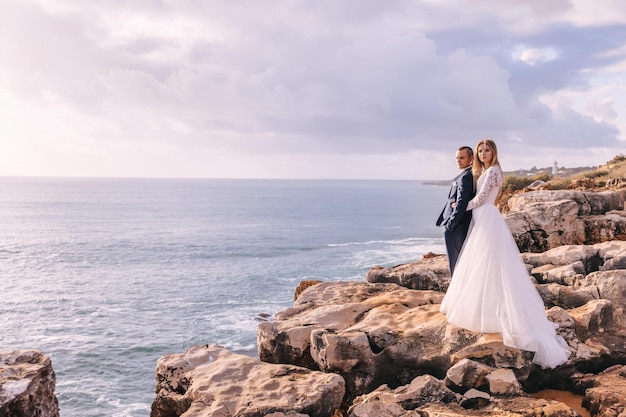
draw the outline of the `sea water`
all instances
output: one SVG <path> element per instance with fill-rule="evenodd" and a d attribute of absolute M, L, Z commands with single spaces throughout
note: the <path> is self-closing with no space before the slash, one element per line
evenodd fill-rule
<path fill-rule="evenodd" d="M 303 280 L 365 280 L 365 274 L 373 265 L 390 266 L 418 260 L 427 252 L 445 253 L 441 230 L 434 225 L 448 192 L 447 188 L 414 181 L 140 179 L 0 178 L 0 351 L 37 348 L 51 357 L 57 380 L 56 392 L 62 417 L 148 417 L 155 394 L 155 365 L 160 355 L 182 352 L 193 345 L 217 343 L 234 352 L 256 356 L 256 332 L 259 321 L 291 306 L 295 287 Z"/>

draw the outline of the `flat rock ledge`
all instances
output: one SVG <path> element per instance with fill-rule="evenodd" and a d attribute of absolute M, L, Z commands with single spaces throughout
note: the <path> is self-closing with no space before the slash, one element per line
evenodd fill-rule
<path fill-rule="evenodd" d="M 58 401 L 54 393 L 56 381 L 50 358 L 38 350 L 16 350 L 12 351 L 0 352 L 0 416 L 5 417 L 59 417 Z"/>
<path fill-rule="evenodd" d="M 158 360 L 156 371 L 157 379 L 157 396 L 152 405 L 151 417 L 183 416 L 188 417 L 210 416 L 214 417 L 245 416 L 330 416 L 340 408 L 345 392 L 345 382 L 339 375 L 314 371 L 301 367 L 286 364 L 276 365 L 265 363 L 248 356 L 232 353 L 216 344 L 192 347 L 182 354 L 165 355 Z"/>

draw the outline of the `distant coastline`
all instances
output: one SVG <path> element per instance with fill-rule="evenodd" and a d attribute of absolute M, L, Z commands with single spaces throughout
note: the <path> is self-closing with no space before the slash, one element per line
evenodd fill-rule
<path fill-rule="evenodd" d="M 422 182 L 423 185 L 427 185 L 444 186 L 448 186 L 451 184 L 452 180 L 452 179 L 448 180 L 434 180 L 426 181 Z"/>
<path fill-rule="evenodd" d="M 578 167 L 572 168 L 558 167 L 555 174 L 553 170 L 554 167 L 544 168 L 538 168 L 534 167 L 530 169 L 521 169 L 513 171 L 504 171 L 503 173 L 504 177 L 511 176 L 526 177 L 543 173 L 551 175 L 555 177 L 567 177 L 578 173 L 597 169 L 597 167 L 585 166 L 587 167 Z M 421 182 L 424 185 L 447 186 L 450 185 L 454 177 L 447 180 L 430 180 Z"/>

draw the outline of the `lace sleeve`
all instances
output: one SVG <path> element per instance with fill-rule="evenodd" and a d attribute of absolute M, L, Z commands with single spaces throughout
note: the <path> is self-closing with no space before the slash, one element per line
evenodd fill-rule
<path fill-rule="evenodd" d="M 499 169 L 495 167 L 491 167 L 482 175 L 486 175 L 485 180 L 481 188 L 477 193 L 475 197 L 468 203 L 467 209 L 471 210 L 484 204 L 489 196 L 491 191 L 495 187 L 501 187 L 502 183 L 502 175 Z"/>

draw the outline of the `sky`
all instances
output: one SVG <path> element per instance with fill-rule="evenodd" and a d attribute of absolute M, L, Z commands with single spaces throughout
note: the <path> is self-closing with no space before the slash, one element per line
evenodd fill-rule
<path fill-rule="evenodd" d="M 499 158 L 505 171 L 552 166 L 555 160 L 560 167 L 599 166 L 626 150 L 626 2 L 622 0 L 99 0 L 0 0 L 0 176 L 383 179 L 447 179 L 456 175 L 455 150 L 462 145 L 474 146 L 487 136 L 498 144 Z"/>

